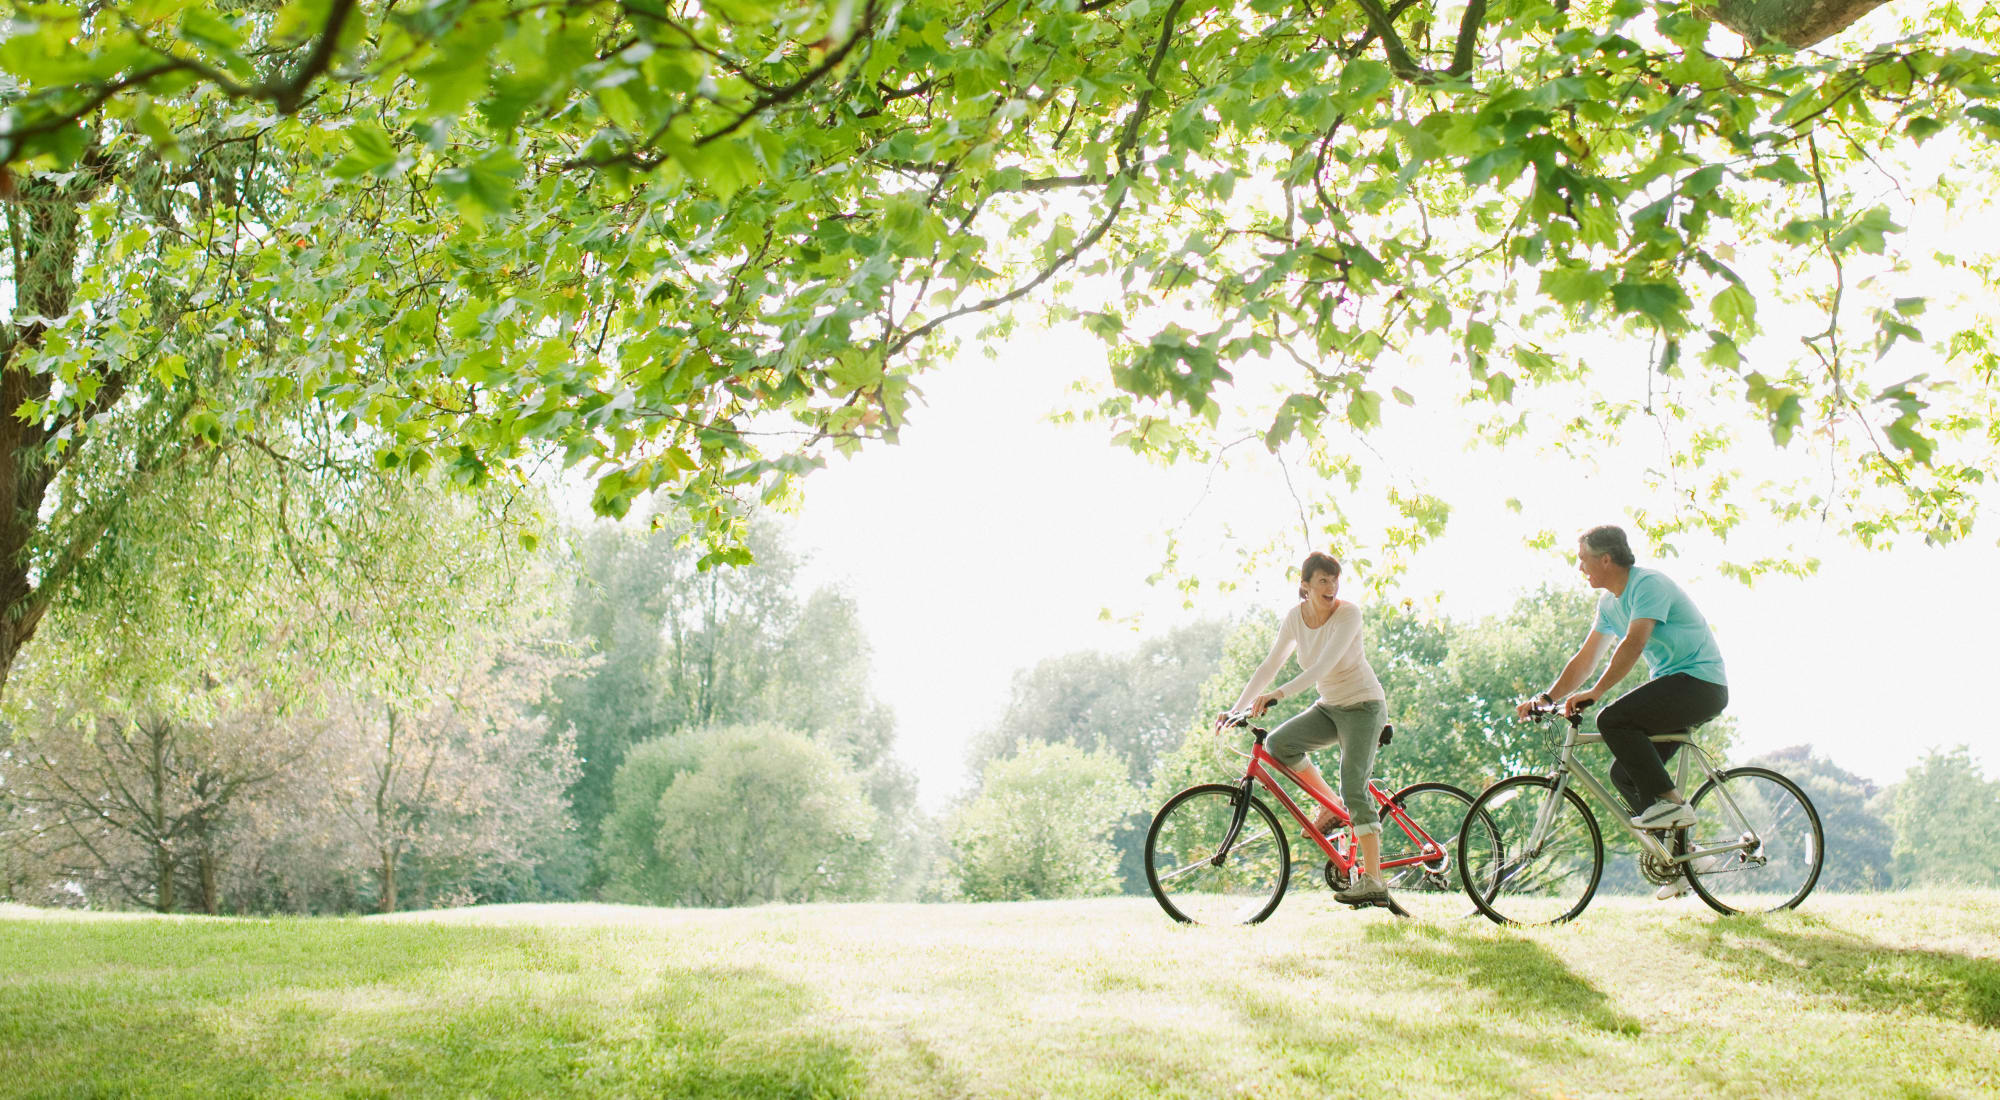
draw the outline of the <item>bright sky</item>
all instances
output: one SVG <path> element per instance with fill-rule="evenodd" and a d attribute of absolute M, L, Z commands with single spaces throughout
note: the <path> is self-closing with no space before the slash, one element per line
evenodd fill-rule
<path fill-rule="evenodd" d="M 1196 465 L 1163 471 L 1109 444 L 1102 426 L 1063 427 L 1046 422 L 1075 377 L 1104 377 L 1102 350 L 1089 337 L 1024 330 L 991 361 L 975 353 L 925 379 L 926 404 L 903 431 L 900 445 L 869 448 L 806 479 L 804 506 L 792 522 L 794 547 L 810 556 L 808 584 L 838 583 L 855 599 L 871 643 L 876 694 L 897 711 L 900 753 L 920 778 L 922 803 L 935 811 L 965 785 L 965 749 L 977 732 L 998 720 L 1012 675 L 1037 661 L 1077 649 L 1131 646 L 1139 636 L 1130 621 L 1100 621 L 1100 608 L 1137 622 L 1144 635 L 1166 630 L 1198 613 L 1184 611 L 1172 586 L 1145 583 L 1160 566 L 1163 532 L 1184 523 L 1184 560 L 1214 546 L 1207 563 L 1195 563 L 1204 579 L 1228 579 L 1238 567 L 1218 529 L 1225 522 L 1249 543 L 1288 529 L 1297 532 L 1296 509 L 1275 464 L 1254 460 L 1208 484 L 1209 470 Z M 1810 548 L 1824 562 L 1810 580 L 1768 576 L 1749 589 L 1715 575 L 1697 553 L 1659 563 L 1687 588 L 1715 626 L 1729 667 L 1733 713 L 1749 753 L 1808 742 L 1840 765 L 1880 783 L 1896 780 L 1930 748 L 1972 744 L 1989 774 L 2000 773 L 1993 708 L 1983 687 L 1994 647 L 1977 641 L 2000 602 L 1994 516 L 1968 545 L 1859 552 L 1827 536 Z M 1582 586 L 1568 561 L 1522 547 L 1524 535 L 1620 521 L 1622 482 L 1616 461 L 1597 471 L 1527 455 L 1524 448 L 1432 455 L 1433 486 L 1455 509 L 1444 539 L 1417 559 L 1402 588 L 1459 618 L 1494 612 L 1543 581 Z M 1255 608 L 1274 615 L 1296 597 L 1285 569 L 1268 569 L 1204 610 Z M 1436 446 L 1420 421 L 1379 434 L 1390 463 L 1396 450 Z M 1527 513 L 1511 514 L 1501 503 L 1510 495 L 1527 503 Z M 1568 653 L 1549 653 L 1551 677 Z"/>

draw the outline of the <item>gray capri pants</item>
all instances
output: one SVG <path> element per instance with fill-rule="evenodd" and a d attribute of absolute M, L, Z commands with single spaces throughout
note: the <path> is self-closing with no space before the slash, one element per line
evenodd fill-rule
<path fill-rule="evenodd" d="M 1351 818 L 1354 835 L 1378 834 L 1381 830 L 1378 811 L 1367 788 L 1386 715 L 1385 700 L 1369 700 L 1346 706 L 1337 706 L 1321 701 L 1282 724 L 1266 738 L 1266 749 L 1281 763 L 1295 768 L 1307 754 L 1338 744 L 1340 748 L 1341 777 L 1340 790 Z"/>

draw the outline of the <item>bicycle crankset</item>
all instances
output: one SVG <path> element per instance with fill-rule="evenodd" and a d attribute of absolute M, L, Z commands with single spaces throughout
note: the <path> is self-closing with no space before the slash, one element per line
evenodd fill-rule
<path fill-rule="evenodd" d="M 1678 881 L 1681 877 L 1682 871 L 1679 865 L 1648 853 L 1642 853 L 1639 859 L 1642 875 L 1655 885 L 1665 885 Z"/>

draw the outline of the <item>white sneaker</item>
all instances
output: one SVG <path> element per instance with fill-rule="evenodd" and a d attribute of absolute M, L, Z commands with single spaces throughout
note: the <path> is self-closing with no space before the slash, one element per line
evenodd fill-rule
<path fill-rule="evenodd" d="M 1630 819 L 1632 825 L 1642 830 L 1656 831 L 1690 827 L 1695 824 L 1697 819 L 1691 807 L 1685 803 L 1678 803 L 1659 798 L 1643 811 Z"/>
<path fill-rule="evenodd" d="M 1669 901 L 1687 894 L 1688 888 L 1684 879 L 1677 879 L 1674 881 L 1660 886 L 1654 896 L 1657 901 Z"/>

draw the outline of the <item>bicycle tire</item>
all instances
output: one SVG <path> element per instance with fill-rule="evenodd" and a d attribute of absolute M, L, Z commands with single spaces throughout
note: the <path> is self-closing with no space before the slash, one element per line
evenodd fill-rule
<path fill-rule="evenodd" d="M 1403 788 L 1390 799 L 1390 805 L 1404 812 L 1441 850 L 1436 860 L 1399 867 L 1384 867 L 1383 874 L 1391 889 L 1391 911 L 1400 916 L 1432 920 L 1471 914 L 1462 903 L 1466 893 L 1456 847 L 1476 799 L 1470 794 L 1450 784 L 1426 781 Z M 1416 839 L 1386 812 L 1382 816 L 1382 860 L 1386 864 L 1421 855 Z M 1445 819 L 1452 819 L 1446 832 Z"/>
<path fill-rule="evenodd" d="M 1695 860 L 1683 865 L 1683 875 L 1698 896 L 1713 909 L 1722 914 L 1773 912 L 1796 908 L 1812 892 L 1824 867 L 1824 828 L 1814 805 L 1799 786 L 1781 773 L 1762 767 L 1741 767 L 1722 771 L 1701 786 L 1690 801 L 1699 821 L 1691 829 L 1676 830 L 1674 852 L 1681 857 L 1689 850 L 1690 834 L 1697 849 L 1735 841 L 1727 833 L 1736 828 L 1721 797 L 1709 798 L 1717 793 L 1718 783 L 1731 784 L 1728 796 L 1742 813 L 1766 816 L 1758 848 L 1747 854 L 1764 859 L 1761 868 L 1802 867 L 1802 882 L 1794 889 L 1787 884 L 1789 877 L 1764 876 L 1742 868 L 1743 858 L 1704 857 L 1724 861 L 1698 871 Z M 1790 813 L 1780 802 L 1787 797 L 1795 801 L 1804 833 L 1779 829 Z M 1746 898 L 1781 898 L 1774 904 L 1745 904 Z M 1754 887 L 1780 884 L 1777 893 L 1757 893 Z M 1776 794 L 1753 787 L 1754 781 L 1772 785 Z M 1760 822 L 1746 822 L 1755 830 Z"/>
<path fill-rule="evenodd" d="M 1154 818 L 1148 830 L 1143 856 L 1149 889 L 1168 916 L 1183 924 L 1257 924 L 1270 916 L 1286 893 L 1291 872 L 1288 840 L 1275 815 L 1262 801 L 1249 794 L 1249 806 L 1234 854 L 1244 853 L 1244 837 L 1275 850 L 1275 867 L 1269 866 L 1268 848 L 1258 848 L 1256 865 L 1239 864 L 1247 873 L 1240 893 L 1206 896 L 1190 887 L 1173 886 L 1190 877 L 1229 884 L 1228 876 L 1203 876 L 1200 865 L 1218 844 L 1239 800 L 1247 796 L 1241 787 L 1223 784 L 1204 784 L 1185 789 L 1168 800 Z M 1265 834 L 1255 833 L 1260 822 Z M 1256 900 L 1267 892 L 1268 900 Z"/>
<path fill-rule="evenodd" d="M 1574 812 L 1574 820 L 1558 819 L 1549 838 L 1567 841 L 1543 867 L 1532 869 L 1520 859 L 1546 797 L 1554 793 L 1555 782 L 1542 775 L 1516 775 L 1490 786 L 1475 800 L 1459 837 L 1459 862 L 1468 897 L 1480 912 L 1499 925 L 1555 925 L 1574 919 L 1588 906 L 1602 877 L 1604 858 L 1603 837 L 1593 814 L 1573 789 L 1565 788 L 1556 812 L 1561 815 L 1565 806 Z M 1545 888 L 1549 897 L 1536 904 L 1531 889 Z M 1537 789 L 1548 793 L 1539 800 L 1522 802 Z M 1573 890 L 1576 895 L 1573 904 L 1567 900 Z"/>

